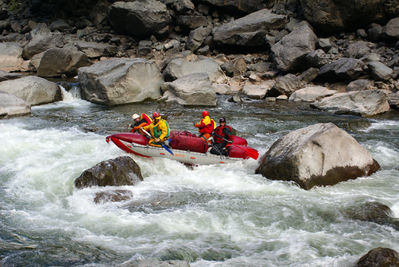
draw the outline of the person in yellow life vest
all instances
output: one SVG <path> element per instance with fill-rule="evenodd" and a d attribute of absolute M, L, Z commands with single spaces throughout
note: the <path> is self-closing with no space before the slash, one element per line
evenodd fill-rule
<path fill-rule="evenodd" d="M 206 141 L 210 143 L 209 137 L 210 138 L 212 133 L 216 127 L 216 124 L 214 120 L 210 118 L 209 113 L 208 111 L 203 111 L 202 113 L 202 117 L 203 117 L 199 123 L 195 123 L 194 126 L 198 129 L 200 133 L 200 137 L 204 139 Z"/>
<path fill-rule="evenodd" d="M 151 124 L 142 128 L 147 131 L 149 131 L 152 137 L 149 141 L 149 145 L 158 147 L 162 147 L 162 143 L 167 140 L 170 136 L 170 132 L 169 125 L 167 121 L 161 118 L 160 114 L 158 112 L 154 112 L 153 115 L 153 120 Z"/>
<path fill-rule="evenodd" d="M 152 122 L 151 118 L 147 115 L 147 114 L 143 113 L 139 116 L 138 114 L 133 114 L 132 117 L 133 121 L 134 119 L 134 123 L 129 125 L 132 128 L 130 132 L 136 132 L 136 131 L 143 135 L 145 135 L 145 134 L 141 129 L 142 127 L 150 125 Z"/>

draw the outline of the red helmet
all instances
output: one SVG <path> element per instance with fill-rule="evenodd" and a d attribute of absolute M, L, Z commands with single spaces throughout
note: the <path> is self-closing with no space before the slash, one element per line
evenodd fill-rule
<path fill-rule="evenodd" d="M 205 111 L 202 112 L 202 117 L 205 118 L 207 116 L 209 116 L 209 112 L 205 110 Z"/>
<path fill-rule="evenodd" d="M 160 117 L 160 113 L 156 112 L 152 112 L 154 113 L 152 115 L 154 119 L 158 117 Z"/>

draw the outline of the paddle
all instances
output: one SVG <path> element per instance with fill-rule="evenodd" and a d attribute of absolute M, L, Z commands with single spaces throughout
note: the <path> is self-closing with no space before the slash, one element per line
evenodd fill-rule
<path fill-rule="evenodd" d="M 163 148 L 167 151 L 172 155 L 174 156 L 174 152 L 173 154 L 172 150 L 169 149 L 167 145 L 164 144 L 164 142 L 159 142 Z M 140 128 L 147 136 L 148 138 L 152 139 L 152 138 L 151 134 L 146 131 L 145 129 L 141 128 Z"/>

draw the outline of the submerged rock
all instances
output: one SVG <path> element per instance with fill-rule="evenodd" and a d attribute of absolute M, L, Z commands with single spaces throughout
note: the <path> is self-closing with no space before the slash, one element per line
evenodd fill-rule
<path fill-rule="evenodd" d="M 61 92 L 58 86 L 53 82 L 48 81 L 42 78 L 34 76 L 27 76 L 22 78 L 0 82 L 0 91 L 6 92 L 24 100 L 28 105 L 37 105 L 55 102 L 56 101 L 61 100 Z"/>
<path fill-rule="evenodd" d="M 311 107 L 327 111 L 332 113 L 339 114 L 351 114 L 365 116 L 372 116 L 383 113 L 389 111 L 390 107 L 385 93 L 380 90 L 365 90 L 363 91 L 355 91 L 344 93 L 338 93 L 311 104 Z"/>
<path fill-rule="evenodd" d="M 268 151 L 264 154 L 255 173 L 261 174 L 268 179 L 293 181 L 306 190 L 314 186 L 327 185 L 333 185 L 339 182 L 354 179 L 357 177 L 370 175 L 379 169 L 379 164 L 374 160 L 369 152 L 364 148 L 351 136 L 343 130 L 331 123 L 320 123 L 293 131 L 277 140 Z"/>
<path fill-rule="evenodd" d="M 358 267 L 370 267 L 395 266 L 399 266 L 399 253 L 394 250 L 387 248 L 378 247 L 371 250 L 365 255 L 361 257 L 358 261 L 355 266 Z"/>
<path fill-rule="evenodd" d="M 132 198 L 133 196 L 132 192 L 128 190 L 114 190 L 110 191 L 105 191 L 97 192 L 94 199 L 94 202 L 98 204 L 98 203 L 113 202 L 119 202 L 128 200 Z"/>
<path fill-rule="evenodd" d="M 124 58 L 116 58 L 114 59 L 104 60 L 88 67 L 79 68 L 78 75 L 82 90 L 82 96 L 87 100 L 95 103 L 109 105 L 115 105 L 140 102 L 146 99 L 158 99 L 161 95 L 160 87 L 163 81 L 160 71 L 154 62 L 139 58 L 132 59 Z"/>
<path fill-rule="evenodd" d="M 134 160 L 127 156 L 124 156 L 113 159 L 104 161 L 99 163 L 93 167 L 84 171 L 74 182 L 77 188 L 83 188 L 93 186 L 115 186 L 130 185 L 134 185 L 144 180 L 143 179 L 140 168 Z"/>

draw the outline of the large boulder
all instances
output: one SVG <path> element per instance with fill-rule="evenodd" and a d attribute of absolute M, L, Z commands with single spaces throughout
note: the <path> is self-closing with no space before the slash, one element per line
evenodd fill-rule
<path fill-rule="evenodd" d="M 187 39 L 186 46 L 185 44 L 186 49 L 193 51 L 197 50 L 203 43 L 207 37 L 208 37 L 212 30 L 212 28 L 210 27 L 200 27 L 196 29 L 192 31 L 191 31 Z"/>
<path fill-rule="evenodd" d="M 9 42 L 1 43 L 0 41 L 0 70 L 9 72 L 12 71 L 20 71 L 24 62 L 22 55 L 23 50 L 21 46 L 18 44 L 14 42 Z"/>
<path fill-rule="evenodd" d="M 4 81 L 0 83 L 0 91 L 6 92 L 24 100 L 28 105 L 37 105 L 55 102 L 56 101 L 61 100 L 61 92 L 59 87 L 53 82 L 48 81 L 42 78 L 34 76 L 27 76 L 22 78 L 11 80 Z"/>
<path fill-rule="evenodd" d="M 19 116 L 23 115 L 30 114 L 31 110 L 30 106 L 26 104 L 23 100 L 13 95 L 0 91 L 0 119 L 2 118 L 6 118 L 14 116 Z"/>
<path fill-rule="evenodd" d="M 266 94 L 272 89 L 276 81 L 272 80 L 265 80 L 267 81 L 254 82 L 246 81 L 243 88 L 243 93 L 249 97 L 252 98 L 257 99 L 261 99 L 265 98 Z"/>
<path fill-rule="evenodd" d="M 78 74 L 79 80 L 81 84 L 83 98 L 89 101 L 100 104 L 109 105 L 115 105 L 138 102 L 144 101 L 146 99 L 158 99 L 161 95 L 160 87 L 163 81 L 160 71 L 154 62 L 145 60 L 140 58 L 131 59 L 123 58 L 115 58 L 101 61 L 88 67 L 83 67 L 79 69 Z"/>
<path fill-rule="evenodd" d="M 303 86 L 303 82 L 301 81 L 299 77 L 293 74 L 290 73 L 283 76 L 276 77 L 276 81 L 274 85 L 268 94 L 268 95 L 272 96 L 276 96 L 283 95 L 289 96 L 295 91 L 299 89 Z"/>
<path fill-rule="evenodd" d="M 321 0 L 317 1 L 311 0 L 301 0 L 300 2 L 303 13 L 307 21 L 320 30 L 326 33 L 337 32 L 344 30 L 352 30 L 360 28 L 366 28 L 371 22 L 382 21 L 386 21 L 386 20 L 399 12 L 399 4 L 397 0 L 393 0 L 388 4 L 386 0 L 362 0 L 352 1 L 330 0 Z"/>
<path fill-rule="evenodd" d="M 399 253 L 396 251 L 389 248 L 385 248 L 379 247 L 371 250 L 366 254 L 359 259 L 355 266 L 358 267 L 370 267 L 395 266 L 399 266 Z"/>
<path fill-rule="evenodd" d="M 89 59 L 84 53 L 65 48 L 52 48 L 46 51 L 45 51 L 41 59 L 37 70 L 37 74 L 42 77 L 58 77 L 64 74 L 70 77 L 76 76 L 78 68 L 85 66 L 90 65 Z"/>
<path fill-rule="evenodd" d="M 140 0 L 142 1 L 124 2 L 120 1 L 116 2 L 111 5 L 108 18 L 113 28 L 118 32 L 135 36 L 140 37 L 150 36 L 152 34 L 165 34 L 168 30 L 168 26 L 171 21 L 171 17 L 165 4 L 155 0 Z"/>
<path fill-rule="evenodd" d="M 113 159 L 104 161 L 99 163 L 91 168 L 86 170 L 76 179 L 74 183 L 77 188 L 82 188 L 94 186 L 114 186 L 133 185 L 137 184 L 141 181 L 143 181 L 143 179 L 140 168 L 135 161 L 131 158 L 127 156 L 124 156 Z"/>
<path fill-rule="evenodd" d="M 298 102 L 312 102 L 328 96 L 330 96 L 336 93 L 338 91 L 334 90 L 331 90 L 325 87 L 321 86 L 309 86 L 304 88 L 303 88 L 296 91 L 289 97 L 289 101 Z"/>
<path fill-rule="evenodd" d="M 365 74 L 364 70 L 366 66 L 362 61 L 357 59 L 351 58 L 341 58 L 321 67 L 319 73 L 318 78 L 322 80 L 335 81 L 350 81 L 358 79 L 360 76 Z"/>
<path fill-rule="evenodd" d="M 164 83 L 162 87 L 164 91 L 166 91 L 163 98 L 168 102 L 176 102 L 182 105 L 193 106 L 216 106 L 216 93 L 209 79 L 208 74 L 204 73 L 195 73 L 177 79 L 172 82 L 168 82 Z"/>
<path fill-rule="evenodd" d="M 303 24 L 287 35 L 283 37 L 280 41 L 272 46 L 271 50 L 273 53 L 274 60 L 278 68 L 283 71 L 293 71 L 299 69 L 308 68 L 304 65 L 305 61 L 305 56 L 312 51 L 314 51 L 316 46 L 317 41 L 317 37 L 311 28 L 307 23 L 303 23 Z"/>
<path fill-rule="evenodd" d="M 355 91 L 344 93 L 338 93 L 328 97 L 326 97 L 319 101 L 312 103 L 311 106 L 315 108 L 327 111 L 332 113 L 339 114 L 352 114 L 359 115 L 367 117 L 372 116 L 383 113 L 389 111 L 390 107 L 385 93 L 379 90 L 365 90 L 361 91 Z"/>
<path fill-rule="evenodd" d="M 39 23 L 29 34 L 29 42 L 25 46 L 23 50 L 23 57 L 26 59 L 31 59 L 35 55 L 45 51 L 50 48 L 63 46 L 63 39 L 61 33 L 57 32 L 54 33 L 50 31 L 44 23 Z"/>
<path fill-rule="evenodd" d="M 227 79 L 220 67 L 218 63 L 214 60 L 210 58 L 200 56 L 199 58 L 193 55 L 182 58 L 176 58 L 170 61 L 164 71 L 165 80 L 170 81 L 192 74 L 199 73 L 207 73 L 211 82 L 221 83 Z"/>
<path fill-rule="evenodd" d="M 389 79 L 393 78 L 394 74 L 394 73 L 393 69 L 392 69 L 384 64 L 384 63 L 377 61 L 373 61 L 368 63 L 368 66 L 371 72 L 372 77 L 376 80 L 388 81 Z"/>
<path fill-rule="evenodd" d="M 253 47 L 266 45 L 265 36 L 269 31 L 283 28 L 288 21 L 286 16 L 282 15 L 274 14 L 269 9 L 263 9 L 246 16 L 221 25 L 222 26 L 215 27 L 213 31 L 214 41 L 218 44 L 222 45 L 245 46 L 251 46 Z"/>
<path fill-rule="evenodd" d="M 260 166 L 256 169 L 256 173 L 261 174 L 268 179 L 279 180 L 294 181 L 301 187 L 308 190 L 314 186 L 334 185 L 339 182 L 354 179 L 357 177 L 370 175 L 379 169 L 379 164 L 372 158 L 371 154 L 352 137 L 348 133 L 331 123 L 320 123 L 293 131 L 277 140 L 263 156 L 260 161 Z"/>

